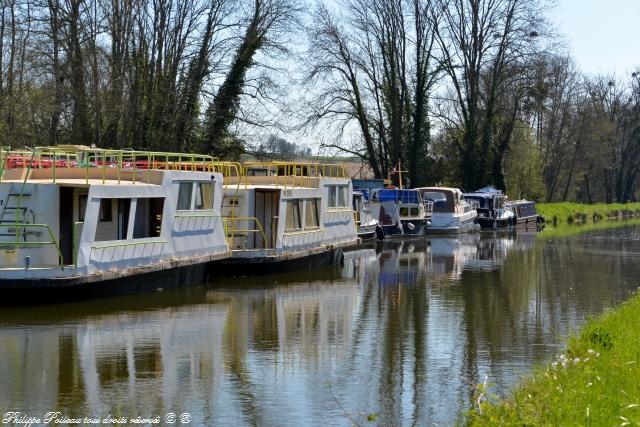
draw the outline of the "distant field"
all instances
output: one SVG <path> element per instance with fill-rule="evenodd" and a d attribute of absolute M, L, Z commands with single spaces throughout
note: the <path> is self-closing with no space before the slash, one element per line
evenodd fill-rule
<path fill-rule="evenodd" d="M 640 424 L 640 328 L 640 296 L 636 295 L 616 309 L 588 322 L 586 326 L 568 341 L 567 351 L 548 363 L 546 367 L 541 367 L 506 399 L 492 398 L 486 394 L 488 386 L 479 386 L 475 408 L 468 414 L 467 423 L 471 425 L 505 425 L 509 426 L 536 425 L 563 425 L 623 426 Z"/>
<path fill-rule="evenodd" d="M 634 203 L 622 204 L 618 203 L 606 204 L 602 203 L 596 204 L 583 204 L 567 202 L 559 203 L 540 203 L 536 204 L 538 212 L 545 218 L 548 223 L 555 223 L 590 222 L 608 218 L 621 218 L 635 216 L 640 216 L 640 203 Z"/>

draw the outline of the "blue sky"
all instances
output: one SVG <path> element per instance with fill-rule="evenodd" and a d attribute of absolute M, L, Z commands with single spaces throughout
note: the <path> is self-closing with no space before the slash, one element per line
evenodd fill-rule
<path fill-rule="evenodd" d="M 568 46 L 580 69 L 589 74 L 609 74 L 614 73 L 621 77 L 630 74 L 633 70 L 640 69 L 640 0 L 557 0 L 557 5 L 550 15 L 556 25 L 558 32 L 565 36 Z"/>

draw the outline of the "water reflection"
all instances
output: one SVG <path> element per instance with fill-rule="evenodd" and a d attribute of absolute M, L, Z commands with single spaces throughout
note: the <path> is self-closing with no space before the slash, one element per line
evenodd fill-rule
<path fill-rule="evenodd" d="M 531 235 L 479 235 L 391 242 L 346 253 L 343 268 L 301 274 L 237 279 L 184 290 L 57 306 L 0 310 L 0 409 L 36 414 L 55 409 L 69 416 L 156 416 L 170 411 L 192 413 L 194 425 L 317 424 L 348 425 L 376 412 L 379 424 L 451 424 L 469 404 L 473 384 L 488 376 L 502 393 L 532 367 L 560 350 L 562 336 L 589 315 L 621 301 L 636 286 L 639 275 L 640 240 L 637 227 L 563 239 Z"/>

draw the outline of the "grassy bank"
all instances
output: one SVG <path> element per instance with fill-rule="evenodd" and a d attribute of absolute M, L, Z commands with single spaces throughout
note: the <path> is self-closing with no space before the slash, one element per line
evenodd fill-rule
<path fill-rule="evenodd" d="M 568 224 L 566 223 L 561 223 L 555 226 L 552 224 L 548 224 L 542 232 L 537 234 L 537 239 L 542 239 L 561 238 L 579 235 L 588 232 L 605 230 L 609 230 L 633 226 L 640 226 L 640 217 L 632 217 L 634 218 L 618 221 L 620 220 L 606 220 L 594 222 Z"/>
<path fill-rule="evenodd" d="M 640 215 L 640 203 L 632 203 L 622 204 L 618 203 L 606 204 L 601 203 L 597 204 L 583 204 L 568 202 L 563 202 L 559 203 L 542 203 L 536 204 L 537 210 L 545 218 L 548 223 L 558 223 L 589 222 L 610 218 L 622 218 Z"/>
<path fill-rule="evenodd" d="M 505 400 L 487 399 L 479 390 L 481 405 L 470 413 L 468 419 L 469 425 L 569 425 L 620 426 L 640 424 L 640 327 L 640 296 L 636 295 L 616 309 L 588 322 L 579 334 L 569 339 L 566 353 L 559 356 L 545 367 L 538 370 Z"/>

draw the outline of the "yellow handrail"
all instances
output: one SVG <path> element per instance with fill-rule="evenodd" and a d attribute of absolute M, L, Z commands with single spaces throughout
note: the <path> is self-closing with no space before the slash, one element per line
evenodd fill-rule
<path fill-rule="evenodd" d="M 16 241 L 0 241 L 0 246 L 13 246 L 17 248 L 23 247 L 45 245 L 54 245 L 57 251 L 59 258 L 59 265 L 63 267 L 63 256 L 60 248 L 48 224 L 31 224 L 21 223 L 17 224 L 14 223 L 10 224 L 0 224 L 0 228 L 4 228 L 15 227 Z M 43 228 L 47 230 L 51 239 L 50 241 L 35 241 L 31 242 L 27 241 L 19 241 L 20 230 L 25 228 Z"/>
<path fill-rule="evenodd" d="M 227 217 L 226 220 L 227 237 L 230 238 L 229 243 L 232 245 L 237 233 L 258 233 L 259 231 L 267 250 L 271 246 L 266 237 L 262 224 L 258 218 L 254 217 Z M 232 223 L 240 221 L 254 221 L 256 228 L 248 228 L 244 229 L 235 227 Z M 232 222 L 231 226 L 229 226 L 229 221 Z"/>

